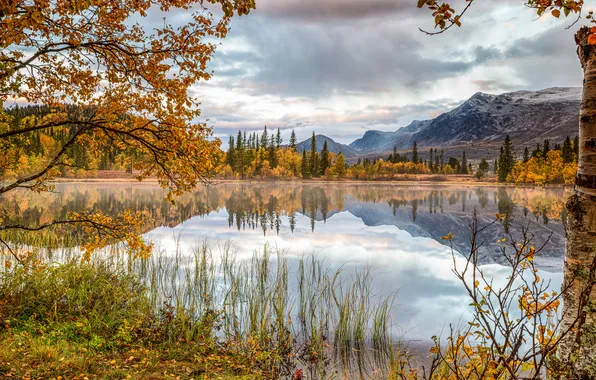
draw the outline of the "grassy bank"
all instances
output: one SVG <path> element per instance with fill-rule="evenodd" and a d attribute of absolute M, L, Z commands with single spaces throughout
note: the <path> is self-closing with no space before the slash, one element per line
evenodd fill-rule
<path fill-rule="evenodd" d="M 88 264 L 63 256 L 57 264 L 32 254 L 23 265 L 8 261 L 0 278 L 0 375 L 9 378 L 135 378 L 142 379 L 177 378 L 220 378 L 227 379 L 359 377 L 366 373 L 368 377 L 386 378 L 393 364 L 394 348 L 390 335 L 392 299 L 379 299 L 372 294 L 370 286 L 372 275 L 367 269 L 350 275 L 328 270 L 324 263 L 313 257 L 293 258 L 266 248 L 252 257 L 239 259 L 230 243 L 217 246 L 204 244 L 189 253 L 177 252 L 172 257 L 158 251 L 148 260 L 130 261 L 115 248 Z"/>

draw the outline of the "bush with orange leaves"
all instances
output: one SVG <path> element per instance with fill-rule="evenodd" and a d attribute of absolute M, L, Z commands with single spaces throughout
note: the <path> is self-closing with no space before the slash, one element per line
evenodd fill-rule
<path fill-rule="evenodd" d="M 561 359 L 557 357 L 557 348 L 562 338 L 572 332 L 572 327 L 563 329 L 558 318 L 562 295 L 570 286 L 564 287 L 560 293 L 551 289 L 551 284 L 540 277 L 534 259 L 543 247 L 535 248 L 531 242 L 535 239 L 525 228 L 519 240 L 510 237 L 500 239 L 501 253 L 511 270 L 503 283 L 498 285 L 496 279 L 487 276 L 478 263 L 478 250 L 484 243 L 478 236 L 502 217 L 497 214 L 497 220 L 482 227 L 475 217 L 471 224 L 470 251 L 465 260 L 458 259 L 452 245 L 453 233 L 442 238 L 451 244 L 454 261 L 453 271 L 465 289 L 470 301 L 473 318 L 464 326 L 458 328 L 451 326 L 447 338 L 433 337 L 435 344 L 430 350 L 430 365 L 419 368 L 410 365 L 410 357 L 402 352 L 393 362 L 391 379 L 465 380 L 494 379 L 537 379 L 555 376 L 565 376 L 566 369 Z"/>

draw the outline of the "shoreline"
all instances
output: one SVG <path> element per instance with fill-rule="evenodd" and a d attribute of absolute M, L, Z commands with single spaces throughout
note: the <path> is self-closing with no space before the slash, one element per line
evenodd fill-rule
<path fill-rule="evenodd" d="M 541 185 L 528 183 L 517 184 L 483 180 L 479 181 L 472 178 L 467 179 L 462 177 L 444 180 L 430 179 L 431 177 L 426 178 L 401 180 L 397 179 L 393 180 L 364 180 L 348 179 L 342 180 L 310 179 L 306 180 L 296 179 L 217 179 L 209 180 L 206 185 L 230 184 L 259 185 L 276 185 L 274 184 L 286 185 L 290 184 L 297 185 L 311 185 L 315 184 L 324 185 L 392 185 L 399 187 L 404 186 L 455 186 L 478 187 L 533 188 L 557 188 L 574 187 L 569 184 L 554 183 Z M 157 179 L 153 178 L 149 178 L 139 181 L 134 178 L 99 178 L 59 178 L 51 180 L 50 183 L 57 184 L 61 184 L 70 183 L 75 184 L 79 183 L 84 184 L 133 184 L 141 186 L 146 185 L 155 185 L 159 186 Z"/>

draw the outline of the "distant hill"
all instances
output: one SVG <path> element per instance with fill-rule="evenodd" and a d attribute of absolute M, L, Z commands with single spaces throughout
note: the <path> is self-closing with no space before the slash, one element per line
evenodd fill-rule
<path fill-rule="evenodd" d="M 431 120 L 420 121 L 416 120 L 409 125 L 394 132 L 386 132 L 374 130 L 367 131 L 362 138 L 356 140 L 349 145 L 352 148 L 359 153 L 363 153 L 386 152 L 392 150 L 395 145 L 399 149 L 405 149 L 410 147 L 413 136 L 428 126 Z"/>
<path fill-rule="evenodd" d="M 422 151 L 432 148 L 443 149 L 451 154 L 459 154 L 465 149 L 469 156 L 478 158 L 482 156 L 493 158 L 498 154 L 499 147 L 507 134 L 511 136 L 518 152 L 526 145 L 533 147 L 547 138 L 553 143 L 562 142 L 568 134 L 571 138 L 577 134 L 581 96 L 581 88 L 550 88 L 539 91 L 520 91 L 496 95 L 477 93 L 458 107 L 431 120 L 415 121 L 406 127 L 394 132 L 367 131 L 362 138 L 356 140 L 349 145 L 359 155 L 381 155 L 390 152 L 395 145 L 400 150 L 410 150 L 415 140 Z"/>
<path fill-rule="evenodd" d="M 350 146 L 336 142 L 332 139 L 324 135 L 319 134 L 315 136 L 315 138 L 317 151 L 320 153 L 323 147 L 325 141 L 327 141 L 329 151 L 337 154 L 341 152 L 346 157 L 354 157 L 358 155 L 358 152 L 351 148 Z M 296 145 L 296 150 L 301 153 L 303 150 L 310 151 L 311 149 L 311 140 L 310 138 L 301 142 Z"/>

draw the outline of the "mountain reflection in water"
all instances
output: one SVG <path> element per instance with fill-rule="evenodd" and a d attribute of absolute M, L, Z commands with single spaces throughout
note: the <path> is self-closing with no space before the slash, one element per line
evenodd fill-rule
<path fill-rule="evenodd" d="M 384 184 L 223 183 L 201 188 L 177 199 L 175 205 L 165 201 L 164 191 L 151 184 L 112 184 L 71 183 L 57 185 L 57 193 L 35 194 L 16 192 L 0 199 L 4 222 L 18 222 L 35 225 L 66 216 L 70 211 L 101 210 L 106 213 L 115 214 L 130 208 L 146 212 L 153 220 L 144 226 L 145 236 L 166 250 L 190 248 L 205 240 L 220 241 L 231 240 L 236 243 L 240 256 L 248 257 L 266 244 L 287 252 L 292 257 L 313 253 L 326 260 L 331 269 L 342 267 L 348 274 L 369 265 L 375 271 L 374 292 L 380 295 L 389 295 L 397 291 L 394 318 L 410 339 L 426 339 L 440 332 L 449 323 L 465 322 L 469 316 L 468 300 L 452 271 L 454 261 L 446 241 L 441 238 L 451 232 L 456 236 L 452 241 L 455 251 L 463 253 L 469 252 L 469 226 L 475 210 L 481 225 L 491 223 L 499 213 L 503 219 L 484 231 L 479 238 L 485 241 L 480 251 L 480 263 L 487 276 L 503 282 L 509 271 L 504 265 L 499 239 L 508 236 L 519 237 L 522 228 L 529 229 L 537 246 L 547 243 L 535 260 L 543 278 L 551 281 L 553 290 L 561 286 L 564 249 L 564 204 L 571 190 L 563 188 L 463 187 L 443 185 L 411 186 Z M 462 262 L 464 258 L 456 257 L 456 262 Z"/>

